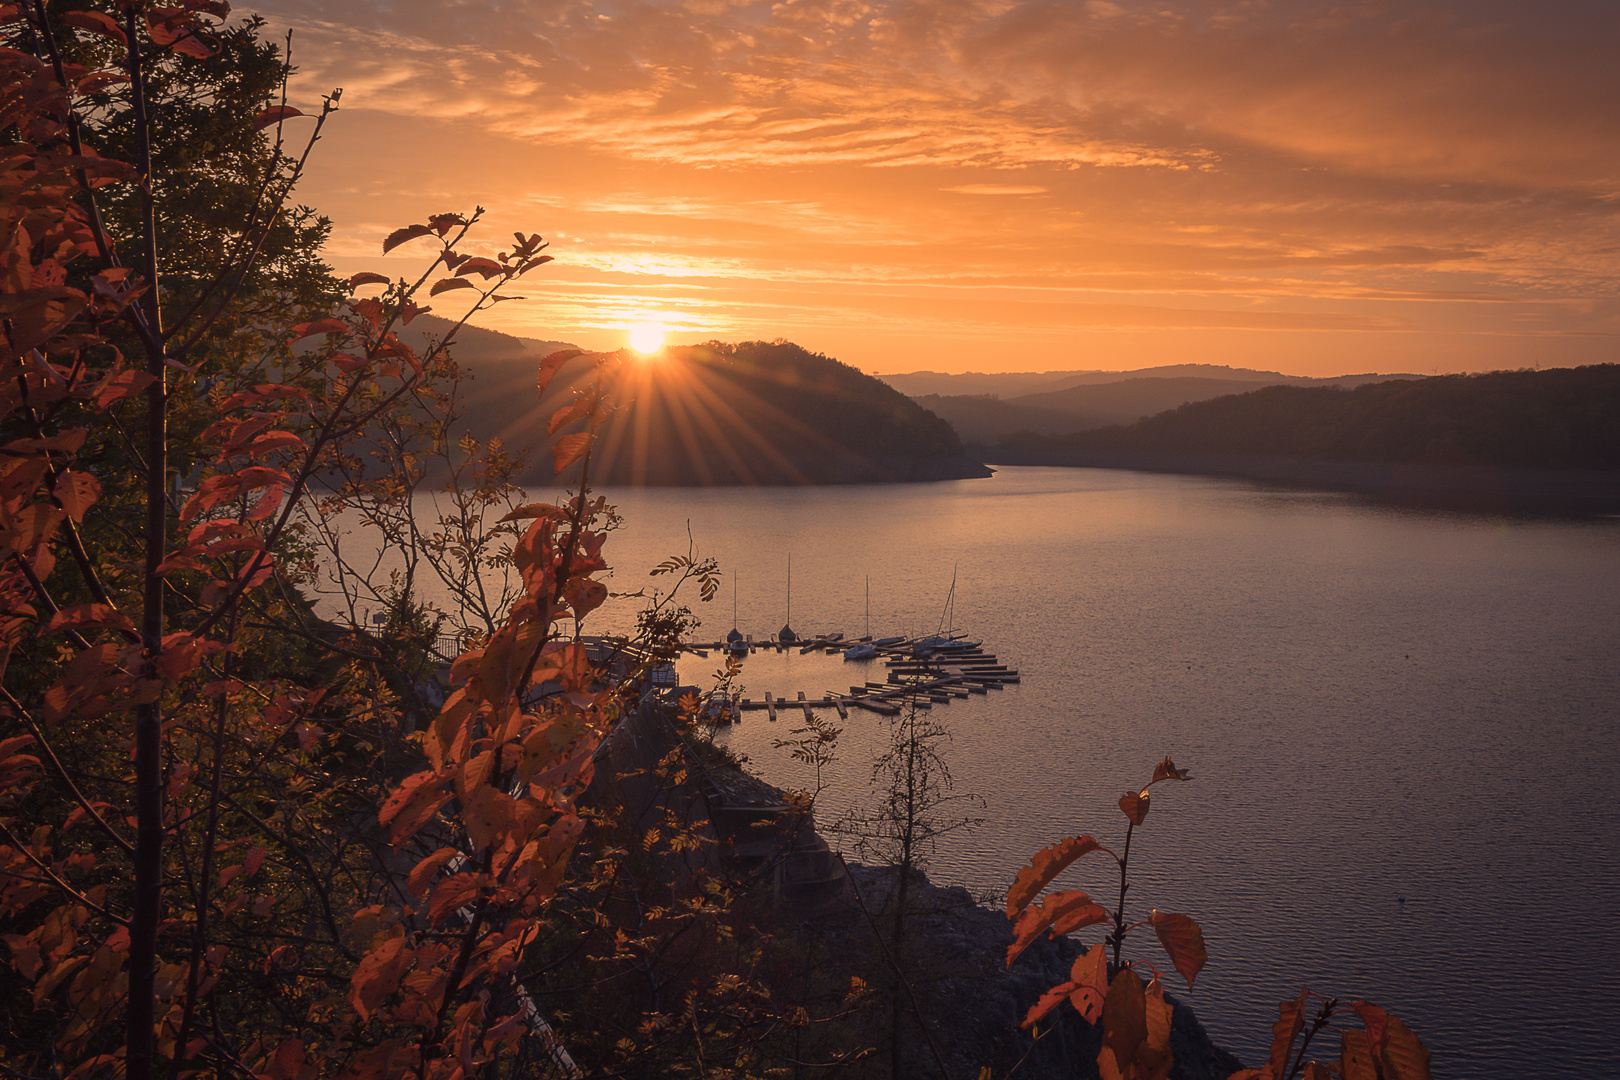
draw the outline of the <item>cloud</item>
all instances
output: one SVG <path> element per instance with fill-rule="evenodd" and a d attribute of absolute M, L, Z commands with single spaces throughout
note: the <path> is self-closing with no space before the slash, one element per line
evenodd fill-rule
<path fill-rule="evenodd" d="M 357 232 L 375 233 L 383 204 L 471 198 L 510 208 L 490 220 L 533 230 L 515 211 L 546 217 L 564 262 L 601 283 L 641 281 L 665 299 L 701 284 L 704 317 L 738 327 L 773 319 L 814 321 L 805 303 L 782 304 L 780 290 L 800 289 L 835 319 L 875 332 L 886 317 L 956 335 L 1023 332 L 1047 342 L 1128 300 L 1120 325 L 1273 332 L 1279 318 L 1347 334 L 1404 333 L 1413 326 L 1576 333 L 1612 325 L 1579 307 L 1613 303 L 1620 290 L 1620 74 L 1605 48 L 1620 29 L 1620 7 L 1578 0 L 1430 0 L 1421 8 L 1395 2 L 1132 0 L 466 0 L 453 4 L 408 0 L 281 0 L 261 6 L 274 25 L 295 24 L 301 94 L 343 85 L 347 115 L 388 133 L 352 155 L 326 190 L 360 212 L 341 224 L 334 250 L 359 250 Z M 1145 316 L 1140 311 L 1205 311 L 1215 301 L 1248 305 L 1219 316 Z M 903 317 L 881 290 L 911 290 Z M 992 316 L 974 291 L 1017 315 Z M 1331 304 L 1330 311 L 1271 310 L 1293 304 Z"/>
<path fill-rule="evenodd" d="M 1043 194 L 1049 190 L 1045 186 L 983 183 L 952 186 L 940 189 L 947 192 L 972 195 L 1011 196 Z"/>

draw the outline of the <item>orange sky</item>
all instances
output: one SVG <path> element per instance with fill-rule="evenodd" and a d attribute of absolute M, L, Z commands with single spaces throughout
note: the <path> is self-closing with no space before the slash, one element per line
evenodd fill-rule
<path fill-rule="evenodd" d="M 385 259 L 375 254 L 386 232 L 435 212 L 487 206 L 491 249 L 515 229 L 545 234 L 556 258 L 516 302 L 480 320 L 494 329 L 599 348 L 621 347 L 627 323 L 664 320 L 677 341 L 784 337 L 872 372 L 1111 368 L 1202 361 L 1310 374 L 1452 371 L 1616 361 L 1620 317 L 1620 4 L 1601 2 L 1474 0 L 1422 3 L 1241 2 L 710 0 L 648 4 L 599 0 L 277 0 L 257 5 L 273 37 L 295 28 L 296 104 L 312 105 L 333 85 L 345 91 L 300 198 L 336 221 L 330 256 L 340 271 L 405 269 L 415 244 Z"/>

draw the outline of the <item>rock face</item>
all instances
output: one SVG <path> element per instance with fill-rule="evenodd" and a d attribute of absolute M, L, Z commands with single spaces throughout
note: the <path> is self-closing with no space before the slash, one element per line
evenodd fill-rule
<path fill-rule="evenodd" d="M 1018 1024 L 1044 991 L 1065 980 L 1082 944 L 1072 939 L 1040 940 L 1025 951 L 1008 971 L 1004 957 L 1011 938 L 1008 921 L 1001 912 L 978 904 L 965 888 L 938 888 L 917 874 L 908 887 L 914 912 L 907 923 L 906 971 L 951 1077 L 973 1077 L 986 1065 L 1003 1077 L 1016 1065 L 1019 1080 L 1097 1078 L 1096 1056 L 1100 1047 L 1101 1026 L 1087 1025 L 1071 1007 L 1062 1006 L 1040 1025 L 1047 1033 L 1036 1040 Z M 1171 1046 L 1175 1061 L 1171 1080 L 1223 1080 L 1244 1066 L 1235 1056 L 1213 1044 L 1190 1008 L 1166 994 L 1173 1006 Z M 814 919 L 816 931 L 836 937 L 841 944 L 864 953 L 875 948 L 870 928 L 854 898 L 830 905 Z M 848 871 L 866 909 L 876 915 L 886 908 L 897 877 L 894 870 L 851 865 Z M 926 1077 L 939 1073 L 931 1052 L 923 1039 L 914 1037 L 908 1052 L 907 1076 Z"/>

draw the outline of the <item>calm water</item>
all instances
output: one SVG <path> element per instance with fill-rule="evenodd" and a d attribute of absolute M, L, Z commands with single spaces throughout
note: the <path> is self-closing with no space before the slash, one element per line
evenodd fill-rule
<path fill-rule="evenodd" d="M 698 636 L 716 639 L 732 626 L 733 581 L 741 630 L 764 637 L 785 621 L 787 554 L 792 553 L 792 625 L 802 633 L 863 631 L 863 583 L 871 579 L 871 627 L 876 634 L 934 632 L 956 567 L 955 623 L 1023 674 L 1022 685 L 932 710 L 955 734 L 947 755 L 959 790 L 985 798 L 983 827 L 943 840 L 929 870 L 936 881 L 1000 895 L 1027 856 L 1043 844 L 1082 831 L 1117 844 L 1125 822 L 1113 803 L 1168 753 L 1196 779 L 1155 788 L 1153 811 L 1133 842 L 1133 910 L 1182 910 L 1202 923 L 1211 959 L 1188 999 L 1217 1039 L 1253 1065 L 1263 1060 L 1278 1002 L 1302 988 L 1378 1002 L 1405 1018 L 1433 1051 L 1437 1078 L 1591 1077 L 1615 1072 L 1613 1021 L 1620 1013 L 1620 763 L 1616 748 L 1620 694 L 1620 522 L 1543 522 L 1390 511 L 1336 496 L 1263 490 L 1242 483 L 1094 470 L 1007 468 L 988 481 L 854 488 L 609 492 L 627 520 L 608 547 L 618 589 L 651 584 L 638 571 L 692 540 L 731 574 Z M 839 660 L 793 654 L 750 657 L 742 674 L 749 696 L 840 689 L 883 673 Z M 845 727 L 823 817 L 861 799 L 885 721 L 856 710 Z M 771 781 L 808 787 L 811 778 L 770 742 L 793 725 L 753 713 L 726 737 Z M 1059 881 L 1106 897 L 1118 886 L 1095 856 Z M 1135 950 L 1178 980 L 1149 935 Z M 716 664 L 694 658 L 682 673 L 691 682 Z"/>

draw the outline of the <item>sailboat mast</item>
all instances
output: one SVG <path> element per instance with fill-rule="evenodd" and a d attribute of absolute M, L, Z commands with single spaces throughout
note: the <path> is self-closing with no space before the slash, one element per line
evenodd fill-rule
<path fill-rule="evenodd" d="M 787 559 L 787 598 L 786 602 L 787 614 L 786 625 L 791 626 L 791 552 L 789 552 Z"/>

